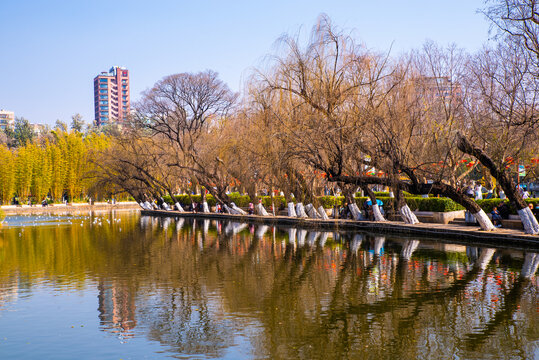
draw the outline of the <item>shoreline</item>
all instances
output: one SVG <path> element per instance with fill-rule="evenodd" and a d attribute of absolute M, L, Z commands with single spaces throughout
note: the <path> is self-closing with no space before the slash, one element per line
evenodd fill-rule
<path fill-rule="evenodd" d="M 11 215 L 47 214 L 52 213 L 79 212 L 102 210 L 136 210 L 141 208 L 136 202 L 119 202 L 115 204 L 111 204 L 104 202 L 97 202 L 92 205 L 85 203 L 71 203 L 67 205 L 61 204 L 55 204 L 44 207 L 40 205 L 31 206 L 27 205 L 12 205 L 0 206 L 0 207 L 6 216 Z"/>
<path fill-rule="evenodd" d="M 469 226 L 431 223 L 407 224 L 401 221 L 388 221 L 382 222 L 335 219 L 324 220 L 305 218 L 293 218 L 285 216 L 274 216 L 240 215 L 213 213 L 198 213 L 158 210 L 141 210 L 141 215 L 168 217 L 176 217 L 225 220 L 229 220 L 257 224 L 291 226 L 296 226 L 307 229 L 326 230 L 336 230 L 369 231 L 377 233 L 428 237 L 434 239 L 441 237 L 454 240 L 465 240 L 476 243 L 483 243 L 507 246 L 524 246 L 528 248 L 539 249 L 539 235 L 526 235 L 523 231 L 501 228 L 496 231 L 488 232 L 481 230 L 476 226 Z"/>

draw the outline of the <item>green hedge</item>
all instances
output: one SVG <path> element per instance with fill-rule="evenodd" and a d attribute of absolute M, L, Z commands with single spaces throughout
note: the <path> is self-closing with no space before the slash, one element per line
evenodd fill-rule
<path fill-rule="evenodd" d="M 376 197 L 389 197 L 389 192 L 385 192 L 375 191 L 374 193 Z M 361 192 L 356 192 L 358 193 L 355 193 L 354 197 L 361 197 Z"/>
<path fill-rule="evenodd" d="M 344 202 L 344 197 L 342 196 L 336 196 L 338 197 L 332 196 L 321 196 L 317 198 L 320 205 L 324 207 L 326 209 L 333 208 L 335 204 L 336 205 L 338 206 L 342 206 Z"/>
<path fill-rule="evenodd" d="M 411 210 L 445 212 L 465 209 L 464 208 L 450 199 L 446 198 L 436 198 L 434 197 L 426 198 L 415 196 L 411 197 L 405 197 L 406 201 Z M 335 201 L 335 197 L 331 196 L 322 196 L 317 199 L 324 208 L 333 208 Z M 384 203 L 383 207 L 388 208 L 393 207 L 395 199 L 387 196 L 376 196 L 380 200 Z M 358 207 L 362 208 L 363 204 L 368 198 L 366 197 L 355 197 Z M 337 205 L 342 206 L 345 198 L 341 196 L 336 198 Z"/>
<path fill-rule="evenodd" d="M 476 200 L 476 201 L 486 213 L 490 213 L 492 210 L 494 206 L 498 206 L 501 202 L 505 202 L 509 204 L 510 214 L 516 215 L 517 213 L 516 208 L 512 205 L 514 204 L 509 203 L 508 200 L 502 200 L 498 198 L 492 198 L 494 199 L 490 199 Z M 528 204 L 533 204 L 536 208 L 539 204 L 539 198 L 530 198 L 532 199 L 527 199 L 524 201 Z"/>
<path fill-rule="evenodd" d="M 283 208 L 287 207 L 286 206 L 286 200 L 284 196 L 274 196 L 273 199 L 274 204 L 276 209 Z M 265 208 L 269 208 L 272 204 L 272 201 L 271 196 L 263 196 L 259 198 L 263 199 L 262 200 L 262 203 Z"/>
<path fill-rule="evenodd" d="M 425 198 L 418 196 L 406 196 L 405 199 L 411 210 L 441 212 L 464 210 L 462 206 L 450 199 L 441 197 L 433 197 Z M 344 206 L 344 196 L 321 196 L 317 198 L 320 205 L 327 209 L 332 208 L 336 204 L 338 206 Z M 238 193 L 230 193 L 227 197 L 239 207 L 247 207 L 251 200 L 248 195 L 242 195 Z M 502 199 L 491 199 L 477 200 L 477 202 L 486 213 L 490 213 L 493 207 L 499 205 Z M 196 203 L 201 203 L 201 195 L 190 195 L 184 194 L 176 196 L 177 201 L 183 206 L 191 204 L 191 197 Z M 383 207 L 387 209 L 393 206 L 395 199 L 388 196 L 376 196 L 380 200 L 384 203 Z M 287 207 L 284 196 L 273 196 L 276 209 Z M 271 205 L 271 196 L 261 196 L 262 204 L 268 209 Z M 356 203 L 361 210 L 363 204 L 368 198 L 366 197 L 355 197 Z M 210 193 L 206 197 L 209 206 L 215 206 L 216 202 L 215 198 Z M 539 205 L 539 198 L 535 198 L 525 200 L 528 204 L 533 203 L 534 207 Z M 172 204 L 170 196 L 165 196 L 164 199 L 167 203 Z M 516 215 L 516 209 L 510 204 L 510 212 Z M 383 195 L 389 193 L 379 193 Z"/>
<path fill-rule="evenodd" d="M 448 198 L 443 198 L 432 197 L 426 198 L 415 196 L 410 197 L 406 197 L 405 199 L 408 205 L 412 211 L 418 210 L 419 211 L 447 212 L 460 210 L 464 210 L 464 207 L 463 207 L 452 200 Z"/>

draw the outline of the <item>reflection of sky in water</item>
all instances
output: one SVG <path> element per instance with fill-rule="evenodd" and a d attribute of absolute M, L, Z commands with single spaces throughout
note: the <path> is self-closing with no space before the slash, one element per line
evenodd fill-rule
<path fill-rule="evenodd" d="M 7 215 L 2 226 L 7 227 L 18 227 L 41 226 L 50 226 L 71 225 L 75 223 L 81 223 L 85 220 L 89 220 L 91 218 L 89 216 L 85 216 L 61 215 L 45 215 Z"/>
<path fill-rule="evenodd" d="M 100 212 L 86 213 L 82 215 L 64 214 L 59 215 L 55 214 L 31 215 L 10 215 L 6 216 L 2 225 L 5 228 L 22 228 L 39 226 L 40 227 L 54 226 L 75 225 L 84 226 L 85 224 L 102 226 L 104 224 L 119 223 L 121 219 L 115 216 L 111 217 L 109 212 L 98 211 Z"/>

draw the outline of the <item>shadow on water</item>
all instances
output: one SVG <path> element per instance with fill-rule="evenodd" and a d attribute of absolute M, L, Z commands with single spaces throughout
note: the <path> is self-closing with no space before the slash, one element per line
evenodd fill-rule
<path fill-rule="evenodd" d="M 482 358 L 522 356 L 532 358 L 539 353 L 537 295 L 539 256 L 536 252 L 468 246 L 446 242 L 382 236 L 366 233 L 309 231 L 304 229 L 208 220 L 156 218 L 128 213 L 88 214 L 80 217 L 14 221 L 0 232 L 0 311 L 25 293 L 37 291 L 37 284 L 45 280 L 57 289 L 97 289 L 96 305 L 100 330 L 127 342 L 142 338 L 162 344 L 169 356 L 268 358 Z"/>

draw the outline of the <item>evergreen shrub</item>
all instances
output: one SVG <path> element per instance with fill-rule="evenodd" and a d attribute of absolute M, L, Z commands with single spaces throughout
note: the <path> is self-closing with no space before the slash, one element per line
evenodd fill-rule
<path fill-rule="evenodd" d="M 448 198 L 440 197 L 432 197 L 426 198 L 411 195 L 413 196 L 405 196 L 405 200 L 412 211 L 450 212 L 451 211 L 463 210 L 465 208 Z M 317 198 L 318 203 L 326 209 L 334 208 L 334 205 L 340 206 L 344 205 L 344 196 L 321 196 Z M 249 195 L 242 195 L 236 192 L 228 194 L 229 200 L 238 206 L 245 208 L 251 201 Z M 202 195 L 191 195 L 183 194 L 175 196 L 177 201 L 183 206 L 191 205 L 191 200 L 200 204 Z M 490 213 L 495 205 L 497 207 L 502 200 L 497 198 L 492 199 L 485 199 L 476 201 L 486 213 Z M 377 199 L 381 200 L 385 209 L 392 208 L 395 199 L 388 196 L 377 195 Z M 276 209 L 282 208 L 286 208 L 286 200 L 284 196 L 274 196 L 273 198 Z M 268 210 L 271 206 L 271 196 L 260 196 L 263 206 Z M 356 203 L 361 210 L 363 208 L 363 204 L 369 197 L 355 197 Z M 209 206 L 216 206 L 216 200 L 211 194 L 207 194 L 206 198 Z M 528 204 L 532 203 L 535 207 L 539 205 L 539 198 L 525 199 Z M 164 196 L 164 200 L 170 204 L 174 204 L 171 200 L 170 196 Z M 511 214 L 516 214 L 516 210 L 512 204 L 510 204 L 510 210 Z M 381 192 L 378 194 L 389 194 Z"/>
<path fill-rule="evenodd" d="M 517 210 L 514 205 L 507 200 L 502 200 L 498 198 L 492 198 L 494 199 L 490 199 L 476 200 L 476 201 L 485 212 L 486 213 L 490 213 L 492 210 L 494 206 L 498 206 L 501 202 L 505 202 L 509 205 L 510 213 L 510 214 L 515 215 L 517 214 Z M 539 204 L 539 198 L 532 198 L 528 199 L 524 199 L 527 204 L 533 204 L 534 208 L 538 206 Z"/>

